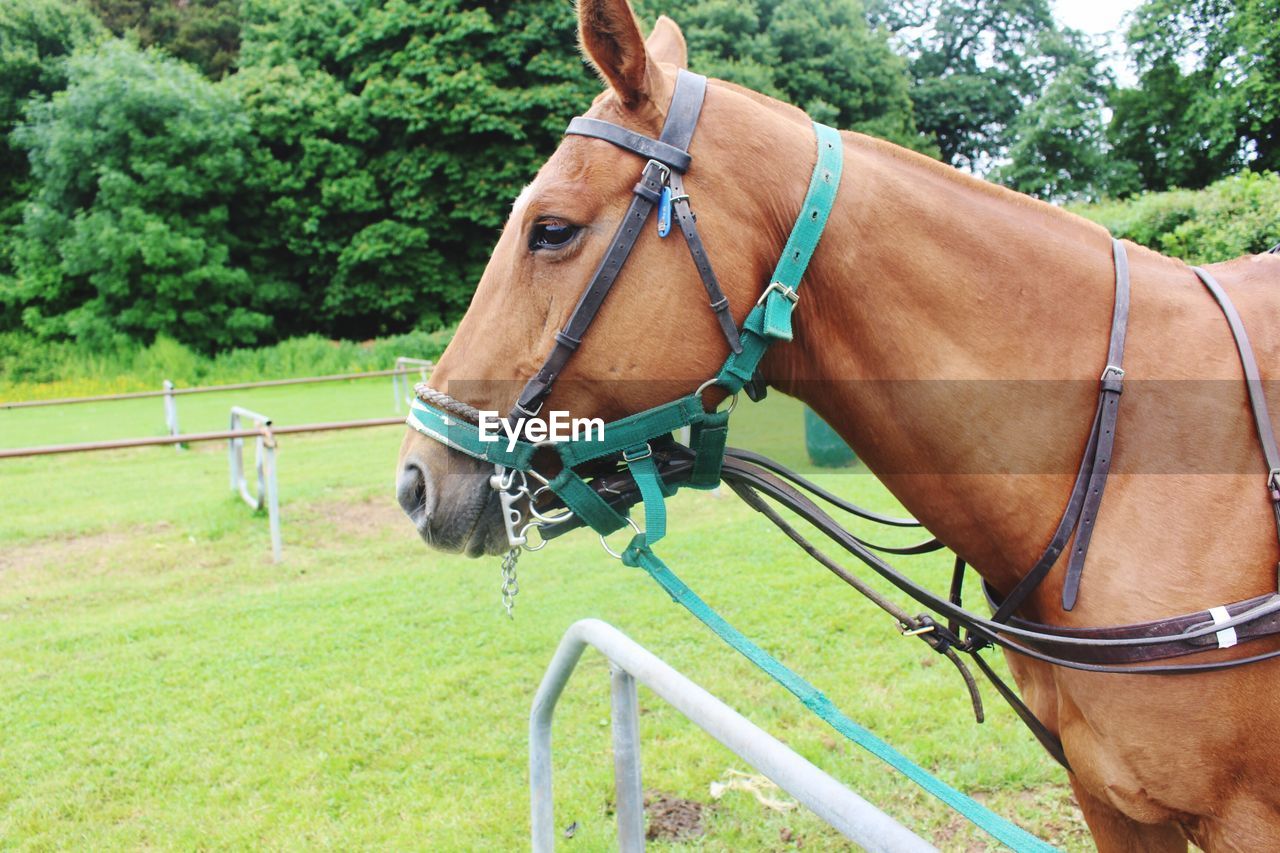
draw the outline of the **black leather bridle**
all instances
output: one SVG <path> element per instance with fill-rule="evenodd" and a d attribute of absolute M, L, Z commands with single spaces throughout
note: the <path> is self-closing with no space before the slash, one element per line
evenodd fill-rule
<path fill-rule="evenodd" d="M 539 370 L 525 385 L 509 417 L 516 423 L 537 415 L 572 355 L 576 352 L 622 269 L 655 205 L 669 203 L 688 247 L 724 337 L 733 353 L 742 349 L 728 300 L 721 288 L 700 237 L 682 177 L 693 161 L 687 150 L 699 119 L 706 90 L 706 77 L 680 69 L 660 138 L 654 140 L 612 123 L 588 117 L 576 117 L 570 121 L 566 134 L 600 139 L 649 159 L 633 189 L 633 198 L 602 259 L 582 293 L 565 326 L 555 336 L 555 345 Z"/>

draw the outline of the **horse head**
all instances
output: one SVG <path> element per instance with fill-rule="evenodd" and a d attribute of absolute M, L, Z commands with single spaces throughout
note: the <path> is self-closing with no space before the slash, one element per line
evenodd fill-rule
<path fill-rule="evenodd" d="M 689 393 L 714 374 L 729 350 L 721 326 L 740 323 L 755 302 L 782 245 L 804 189 L 793 181 L 779 180 L 763 164 L 775 157 L 780 139 L 792 138 L 802 148 L 812 150 L 812 128 L 802 112 L 718 81 L 708 88 L 689 149 L 692 161 L 684 175 L 684 189 L 697 213 L 697 227 L 731 308 L 721 323 L 709 308 L 703 280 L 683 239 L 661 239 L 652 216 L 635 226 L 641 230 L 608 296 L 544 402 L 545 410 L 610 421 Z M 620 233 L 646 158 L 598 138 L 571 133 L 518 196 L 464 318 L 433 373 L 432 386 L 480 410 L 508 413 L 525 383 L 538 372 L 588 283 Z M 627 0 L 582 0 L 578 5 L 581 47 L 607 85 L 586 115 L 656 139 L 662 130 L 686 56 L 684 37 L 675 23 L 663 16 L 645 41 Z M 474 555 L 503 552 L 508 547 L 495 495 L 489 484 L 492 467 L 410 431 L 400 451 L 397 485 L 399 501 L 425 541 L 436 548 Z"/>

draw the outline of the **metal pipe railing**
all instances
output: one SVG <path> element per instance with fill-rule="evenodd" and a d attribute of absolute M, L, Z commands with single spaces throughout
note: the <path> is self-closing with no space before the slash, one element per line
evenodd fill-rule
<path fill-rule="evenodd" d="M 871 851 L 934 851 L 934 847 L 755 725 L 611 625 L 595 619 L 584 619 L 573 624 L 564 635 L 536 693 L 530 715 L 531 842 L 535 853 L 549 853 L 554 847 L 556 833 L 552 794 L 551 725 L 556 704 L 587 645 L 596 648 L 611 661 L 617 812 L 620 850 L 643 850 L 644 838 L 636 682 L 642 683 L 722 744 L 741 757 L 850 840 Z"/>
<path fill-rule="evenodd" d="M 404 366 L 382 370 L 285 379 L 267 380 L 186 388 L 166 387 L 160 390 L 154 390 L 42 400 L 18 401 L 0 401 L 0 409 L 16 409 L 162 397 L 171 398 L 179 396 L 260 388 L 366 379 L 420 373 L 424 368 L 420 363 L 415 366 Z"/>
<path fill-rule="evenodd" d="M 0 449 L 0 459 L 26 457 L 163 445 L 217 441 L 258 436 L 263 432 L 259 429 L 241 429 L 178 435 L 172 435 L 20 448 Z M 404 426 L 404 417 L 370 419 L 283 426 L 273 426 L 270 431 L 275 435 L 343 430 L 396 425 Z"/>

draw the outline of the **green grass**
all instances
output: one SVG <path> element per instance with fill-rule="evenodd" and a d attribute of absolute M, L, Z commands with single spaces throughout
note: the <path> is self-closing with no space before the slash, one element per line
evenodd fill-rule
<path fill-rule="evenodd" d="M 509 622 L 499 604 L 498 565 L 428 552 L 394 505 L 391 486 L 400 428 L 282 438 L 279 458 L 286 561 L 270 563 L 267 525 L 229 493 L 223 447 L 163 448 L 7 461 L 0 468 L 0 845 L 27 849 L 212 848 L 520 849 L 528 836 L 526 730 L 529 701 L 560 636 L 573 621 L 591 615 L 611 622 L 867 798 L 949 850 L 984 849 L 984 838 L 868 755 L 841 741 L 797 702 L 715 639 L 644 576 L 606 557 L 590 534 L 576 533 L 522 559 L 516 619 Z M 1060 771 L 989 691 L 988 723 L 975 726 L 958 677 L 920 643 L 899 638 L 890 621 L 801 555 L 733 496 L 680 495 L 661 553 L 677 572 L 725 616 L 909 756 L 1038 834 L 1073 850 L 1090 846 Z M 643 761 L 645 788 L 708 804 L 706 834 L 691 844 L 709 850 L 784 849 L 797 837 L 810 849 L 839 848 L 836 835 L 807 812 L 769 812 L 743 791 L 712 803 L 708 785 L 744 764 L 642 688 Z M 554 748 L 557 823 L 580 825 L 564 849 L 605 850 L 614 846 L 606 665 L 588 652 L 557 713 Z M 184 399 L 183 429 L 220 428 L 230 399 L 265 411 L 284 423 L 391 414 L 390 382 L 371 381 Z M 162 432 L 160 403 L 0 412 L 0 446 Z M 800 411 L 796 403 L 773 397 L 736 413 L 734 441 L 802 463 Z M 863 468 L 817 475 L 830 488 L 884 510 L 895 504 Z M 945 557 L 911 560 L 911 574 L 944 589 Z"/>
<path fill-rule="evenodd" d="M 229 350 L 210 356 L 198 353 L 171 339 L 161 338 L 146 346 L 122 339 L 113 346 L 97 346 L 68 341 L 45 341 L 21 332 L 0 332 L 0 400 L 51 399 L 84 395 L 157 390 L 167 378 L 179 387 L 248 382 L 266 377 L 279 378 L 373 371 L 392 367 L 398 356 L 433 359 L 439 356 L 452 334 L 452 328 L 431 332 L 418 331 L 362 342 L 328 340 L 316 335 L 288 339 L 269 346 Z"/>

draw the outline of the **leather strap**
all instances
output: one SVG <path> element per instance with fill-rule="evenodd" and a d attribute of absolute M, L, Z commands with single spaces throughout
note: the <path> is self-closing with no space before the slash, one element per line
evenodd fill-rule
<path fill-rule="evenodd" d="M 729 300 L 724 294 L 712 267 L 696 226 L 696 218 L 690 207 L 689 198 L 684 188 L 682 174 L 672 171 L 669 179 L 672 195 L 672 207 L 686 241 L 690 254 L 699 274 L 710 301 L 710 306 L 731 349 L 735 354 L 743 351 L 737 327 L 730 310 Z"/>
<path fill-rule="evenodd" d="M 1221 646 L 1217 633 L 1207 633 L 1174 642 L 1130 645 L 1068 645 L 1067 640 L 1074 638 L 1129 641 L 1171 636 L 1200 630 L 1215 624 L 1210 611 L 1201 611 L 1147 622 L 1116 626 L 1085 628 L 1070 628 L 1046 625 L 1015 617 L 1008 622 L 1012 626 L 1046 635 L 1037 639 L 1023 641 L 1040 650 L 1051 654 L 1068 655 L 1075 661 L 1098 664 L 1134 664 L 1185 656 L 1217 648 Z M 1272 636 L 1280 632 L 1280 610 L 1273 609 L 1277 599 L 1276 594 L 1267 594 L 1223 606 L 1228 616 L 1237 617 L 1260 608 L 1264 611 L 1262 615 L 1231 628 L 1238 642 Z M 983 584 L 988 600 L 994 604 L 996 600 L 994 590 Z"/>
<path fill-rule="evenodd" d="M 1100 404 L 1096 449 L 1082 507 L 1081 516 L 1069 560 L 1062 595 L 1063 610 L 1073 610 L 1077 599 L 1085 561 L 1112 462 L 1119 402 L 1124 374 L 1122 365 L 1130 299 L 1129 269 L 1126 252 L 1121 241 L 1112 238 L 1116 290 L 1107 363 L 1100 380 Z"/>
<path fill-rule="evenodd" d="M 1231 330 L 1245 377 L 1247 393 L 1259 439 L 1268 468 L 1266 484 L 1277 526 L 1277 537 L 1280 538 L 1280 454 L 1268 409 L 1259 369 L 1242 319 L 1225 291 L 1212 275 L 1202 268 L 1192 267 L 1193 271 L 1209 291 L 1222 310 Z"/>
<path fill-rule="evenodd" d="M 1069 610 L 1074 606 L 1094 523 L 1096 519 L 1111 462 L 1123 375 L 1122 364 L 1130 298 L 1129 270 L 1126 251 L 1120 241 L 1112 239 L 1113 261 L 1115 268 L 1116 291 L 1106 364 L 1100 380 L 1099 400 L 1079 470 L 1063 514 L 1049 543 L 1039 559 L 997 608 L 992 618 L 995 622 L 1006 622 L 1042 582 L 1064 551 L 1073 531 L 1080 527 L 1068 566 L 1068 576 L 1063 591 L 1063 607 Z"/>
<path fill-rule="evenodd" d="M 691 163 L 692 157 L 687 151 L 659 140 L 655 140 L 606 121 L 580 116 L 572 119 L 565 132 L 568 135 L 580 135 L 604 140 L 647 159 L 654 160 L 676 171 L 687 171 Z"/>
<path fill-rule="evenodd" d="M 553 385 L 595 318 L 636 242 L 654 204 L 653 198 L 662 191 L 664 166 L 651 160 L 644 169 L 629 208 L 615 233 L 610 246 L 582 294 L 563 330 L 556 335 L 556 343 L 543 365 L 522 391 L 510 417 L 517 423 L 536 414 L 551 391 Z"/>
<path fill-rule="evenodd" d="M 653 207 L 660 200 L 662 188 L 671 175 L 687 170 L 692 160 L 687 151 L 699 118 L 706 91 L 706 78 L 680 69 L 660 139 L 654 140 L 609 122 L 582 117 L 572 119 L 566 133 L 602 139 L 648 159 L 628 210 L 612 239 L 611 245 L 581 296 L 564 328 L 556 336 L 556 343 L 540 369 L 523 389 L 509 417 L 517 423 L 537 414 L 559 376 L 595 318 L 631 252 Z M 723 296 L 705 257 L 705 252 L 694 228 L 697 248 L 705 262 L 698 266 L 714 307 Z M 737 333 L 734 327 L 731 346 L 737 343 Z M 728 314 L 727 299 L 723 308 L 717 310 Z"/>
<path fill-rule="evenodd" d="M 683 151 L 688 148 L 691 143 L 705 98 L 708 78 L 683 69 L 679 69 L 672 97 L 659 139 L 664 144 L 673 146 Z M 674 171 L 684 172 L 688 170 L 689 162 L 684 165 L 669 164 Z"/>

